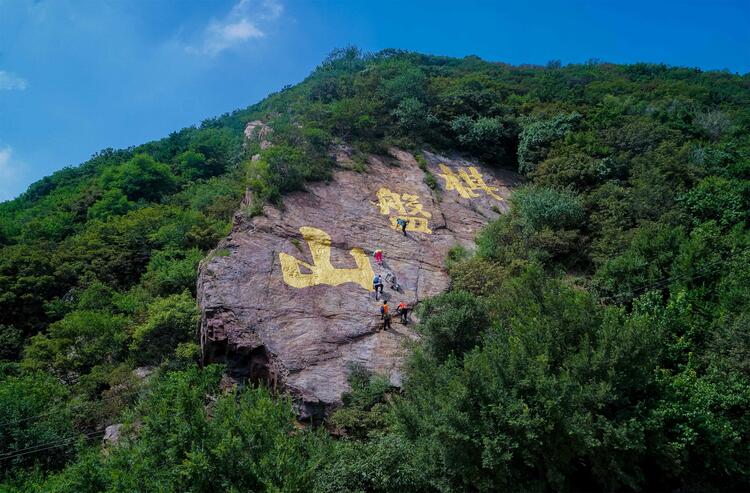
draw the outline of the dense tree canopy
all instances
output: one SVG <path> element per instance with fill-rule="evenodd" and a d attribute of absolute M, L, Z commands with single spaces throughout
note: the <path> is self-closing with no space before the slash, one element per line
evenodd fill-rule
<path fill-rule="evenodd" d="M 303 83 L 288 87 L 257 104 L 135 148 L 101 151 L 78 167 L 66 168 L 32 185 L 21 197 L 0 206 L 0 488 L 9 491 L 648 491 L 748 491 L 750 479 L 750 76 L 649 64 L 619 65 L 594 62 L 580 65 L 517 66 L 388 50 L 373 55 L 350 48 L 335 51 Z M 351 368 L 351 392 L 323 430 L 296 428 L 290 402 L 262 388 L 227 389 L 219 384 L 221 369 L 197 367 L 195 287 L 197 264 L 226 232 L 247 186 L 255 199 L 241 214 L 260 214 L 264 201 L 282 202 L 284 193 L 330 177 L 334 165 L 330 150 L 343 143 L 354 148 L 355 170 L 367 172 L 366 155 L 397 145 L 419 154 L 424 149 L 453 152 L 521 172 L 526 183 L 512 196 L 510 211 L 481 231 L 475 251 L 453 250 L 445 263 L 451 278 L 451 291 L 420 304 L 422 341 L 413 348 L 402 389 L 391 389 L 386 378 Z M 244 124 L 255 119 L 269 124 L 268 146 L 243 139 Z M 99 441 L 106 425 L 123 422 L 121 442 L 102 451 Z"/>

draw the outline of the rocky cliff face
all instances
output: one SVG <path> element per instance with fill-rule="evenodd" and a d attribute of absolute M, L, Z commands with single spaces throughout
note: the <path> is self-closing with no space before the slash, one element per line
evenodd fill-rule
<path fill-rule="evenodd" d="M 393 330 L 381 331 L 380 306 L 385 297 L 394 312 L 402 300 L 412 306 L 448 288 L 448 278 L 442 267 L 447 251 L 456 244 L 472 245 L 474 236 L 483 225 L 507 209 L 506 199 L 516 178 L 511 174 L 473 163 L 426 153 L 427 168 L 438 184 L 434 191 L 425 182 L 426 174 L 411 154 L 393 148 L 389 157 L 371 157 L 367 173 L 347 169 L 351 163 L 345 149 L 336 156 L 341 168 L 329 183 L 309 184 L 307 191 L 286 195 L 283 209 L 266 205 L 263 215 L 249 219 L 238 213 L 231 233 L 200 268 L 198 295 L 201 312 L 201 341 L 206 361 L 226 361 L 233 376 L 264 380 L 293 394 L 302 417 L 319 416 L 340 403 L 341 394 L 347 390 L 348 367 L 356 362 L 374 372 L 389 375 L 393 384 L 399 386 L 406 342 L 417 337 L 412 330 L 414 316 L 405 326 L 394 316 Z M 375 273 L 395 275 L 402 290 L 392 289 L 386 280 L 382 299 L 376 300 L 371 281 Z M 383 250 L 383 264 L 378 266 L 371 252 Z M 396 222 L 399 217 L 408 220 L 405 236 Z"/>

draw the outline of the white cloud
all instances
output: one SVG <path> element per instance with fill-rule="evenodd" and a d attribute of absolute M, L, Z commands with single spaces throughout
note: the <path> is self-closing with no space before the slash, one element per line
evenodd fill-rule
<path fill-rule="evenodd" d="M 26 89 L 27 85 L 27 81 L 23 78 L 19 77 L 12 73 L 0 70 L 0 90 L 18 90 L 22 91 Z"/>
<path fill-rule="evenodd" d="M 22 172 L 22 164 L 13 158 L 13 150 L 11 146 L 0 147 L 0 201 L 8 200 L 16 196 L 19 192 L 18 187 Z"/>
<path fill-rule="evenodd" d="M 215 56 L 228 49 L 253 39 L 265 37 L 265 26 L 280 17 L 283 11 L 283 6 L 275 0 L 239 0 L 224 18 L 211 20 L 202 34 L 200 40 L 197 44 L 186 47 L 187 52 Z"/>
<path fill-rule="evenodd" d="M 6 179 L 12 176 L 12 168 L 10 165 L 12 153 L 12 148 L 9 146 L 0 149 L 0 179 Z"/>

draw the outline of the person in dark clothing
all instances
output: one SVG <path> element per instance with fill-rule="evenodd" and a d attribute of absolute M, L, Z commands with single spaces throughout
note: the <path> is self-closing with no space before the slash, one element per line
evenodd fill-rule
<path fill-rule="evenodd" d="M 398 218 L 397 221 L 397 223 L 401 228 L 404 235 L 405 237 L 406 235 L 406 229 L 408 222 L 408 220 L 403 218 Z"/>
<path fill-rule="evenodd" d="M 377 301 L 378 299 L 378 293 L 382 294 L 383 292 L 383 283 L 380 274 L 376 274 L 373 280 L 373 288 L 375 292 L 375 297 Z"/>
<path fill-rule="evenodd" d="M 403 301 L 398 305 L 397 309 L 397 313 L 400 317 L 401 323 L 405 325 L 407 325 L 408 317 L 407 319 L 408 309 L 408 305 L 404 302 Z"/>
<path fill-rule="evenodd" d="M 384 301 L 380 309 L 381 314 L 381 318 L 383 321 L 383 330 L 391 329 L 391 316 L 390 309 L 386 301 Z"/>

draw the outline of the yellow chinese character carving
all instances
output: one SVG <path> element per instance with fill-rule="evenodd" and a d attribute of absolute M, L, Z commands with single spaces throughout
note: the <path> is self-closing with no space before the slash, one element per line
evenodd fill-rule
<path fill-rule="evenodd" d="M 423 216 L 427 218 L 431 218 L 431 213 L 424 211 L 421 203 L 419 203 L 419 198 L 417 195 L 413 195 L 404 193 L 402 197 L 406 204 L 409 209 L 408 214 L 412 216 L 419 215 Z"/>
<path fill-rule="evenodd" d="M 499 188 L 488 186 L 476 167 L 468 167 L 468 172 L 464 169 L 458 169 L 458 176 L 447 166 L 441 163 L 439 165 L 443 173 L 439 174 L 445 181 L 445 186 L 446 190 L 456 190 L 462 198 L 475 198 L 479 196 L 475 191 L 482 190 L 488 195 L 502 202 L 503 198 L 494 193 Z"/>
<path fill-rule="evenodd" d="M 381 214 L 386 215 L 390 214 L 391 208 L 402 214 L 406 214 L 406 211 L 404 207 L 400 195 L 391 191 L 388 188 L 382 187 L 377 192 Z"/>
<path fill-rule="evenodd" d="M 400 195 L 392 191 L 385 187 L 381 187 L 377 193 L 381 214 L 385 215 L 389 215 L 394 211 L 397 215 L 391 215 L 390 219 L 393 229 L 401 229 L 396 220 L 400 218 L 407 220 L 406 230 L 431 234 L 432 232 L 429 228 L 428 220 L 432 214 L 424 210 L 418 195 L 404 193 Z"/>
<path fill-rule="evenodd" d="M 421 217 L 417 216 L 405 216 L 401 218 L 407 220 L 406 230 L 409 231 L 427 233 L 425 234 L 430 234 L 433 232 L 429 228 L 429 224 L 426 218 Z M 392 228 L 399 230 L 401 229 L 397 222 L 399 217 L 395 216 L 390 217 Z"/>
<path fill-rule="evenodd" d="M 309 264 L 285 253 L 279 253 L 279 257 L 284 281 L 289 285 L 296 288 L 302 288 L 322 284 L 334 286 L 349 282 L 358 284 L 368 291 L 372 290 L 372 281 L 374 274 L 368 255 L 360 248 L 352 248 L 349 253 L 355 260 L 357 267 L 350 269 L 344 268 L 340 269 L 334 268 L 330 261 L 331 249 L 331 237 L 323 231 L 312 227 L 301 227 L 300 231 L 310 250 L 313 260 L 313 264 Z M 303 273 L 300 267 L 307 269 L 310 273 Z"/>

